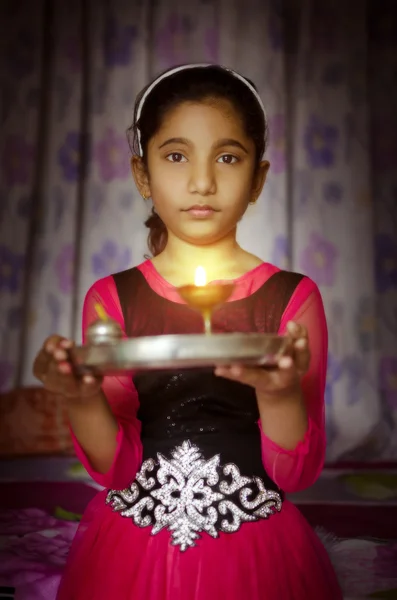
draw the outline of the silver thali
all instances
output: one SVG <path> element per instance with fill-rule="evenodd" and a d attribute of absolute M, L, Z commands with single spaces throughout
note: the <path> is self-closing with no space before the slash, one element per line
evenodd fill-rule
<path fill-rule="evenodd" d="M 131 338 L 119 340 L 113 343 L 97 344 L 91 344 L 74 348 L 71 357 L 77 372 L 81 374 L 85 373 L 108 374 L 117 374 L 139 370 L 176 369 L 210 367 L 217 365 L 229 365 L 237 363 L 247 365 L 256 365 L 266 367 L 275 366 L 279 358 L 287 348 L 288 338 L 284 336 L 254 333 L 227 333 L 210 335 L 200 334 L 181 334 Z"/>

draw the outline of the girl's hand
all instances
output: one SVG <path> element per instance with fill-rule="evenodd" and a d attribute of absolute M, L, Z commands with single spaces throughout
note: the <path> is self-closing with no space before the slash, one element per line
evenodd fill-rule
<path fill-rule="evenodd" d="M 34 376 L 44 384 L 44 388 L 51 392 L 60 394 L 71 399 L 84 399 L 94 395 L 99 392 L 102 382 L 102 378 L 95 377 L 91 375 L 86 375 L 82 377 L 76 376 L 73 370 L 73 366 L 69 356 L 70 349 L 74 346 L 74 342 L 70 340 L 57 335 L 52 335 L 45 341 L 34 362 L 33 371 Z"/>
<path fill-rule="evenodd" d="M 289 338 L 289 342 L 286 353 L 279 359 L 277 367 L 269 369 L 261 367 L 247 367 L 240 365 L 235 365 L 228 367 L 220 366 L 215 368 L 215 374 L 245 384 L 252 386 L 258 394 L 265 396 L 274 396 L 276 397 L 289 396 L 295 392 L 300 392 L 300 382 L 302 377 L 308 370 L 310 362 L 310 354 L 307 328 L 294 322 L 289 322 L 287 326 L 287 330 Z"/>

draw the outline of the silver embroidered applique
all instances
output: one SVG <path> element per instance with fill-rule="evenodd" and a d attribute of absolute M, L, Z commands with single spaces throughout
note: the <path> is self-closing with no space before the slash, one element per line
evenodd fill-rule
<path fill-rule="evenodd" d="M 172 451 L 172 458 L 168 459 L 161 454 L 157 454 L 157 463 L 152 459 L 145 460 L 133 484 L 123 491 L 113 490 L 108 491 L 106 502 L 123 516 L 132 518 L 135 524 L 141 527 L 152 526 L 152 536 L 165 528 L 170 531 L 173 545 L 178 545 L 182 551 L 194 546 L 201 533 L 205 532 L 214 538 L 218 537 L 220 531 L 231 533 L 237 531 L 243 522 L 256 521 L 261 518 L 267 518 L 276 511 L 281 511 L 282 499 L 278 492 L 266 489 L 261 479 L 242 476 L 237 466 L 233 464 L 220 465 L 220 455 L 216 455 L 209 460 L 205 460 L 197 446 L 186 441 Z M 237 500 L 229 497 L 238 492 Z M 222 476 L 228 477 L 229 481 L 223 480 Z"/>

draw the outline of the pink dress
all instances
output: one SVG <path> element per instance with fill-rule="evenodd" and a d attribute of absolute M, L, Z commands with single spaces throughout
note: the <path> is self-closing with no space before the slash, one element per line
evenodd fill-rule
<path fill-rule="evenodd" d="M 187 538 L 179 532 L 181 539 L 193 540 L 192 546 L 183 547 L 171 527 L 161 527 L 155 533 L 144 521 L 147 511 L 136 511 L 131 483 L 140 472 L 141 496 L 149 494 L 152 463 L 146 463 L 148 477 L 142 478 L 142 461 L 147 459 L 142 441 L 142 425 L 137 416 L 141 401 L 131 376 L 105 377 L 103 388 L 119 424 L 118 446 L 112 467 L 105 475 L 95 472 L 75 438 L 76 453 L 94 480 L 107 489 L 98 494 L 88 506 L 73 544 L 58 595 L 58 600 L 110 600 L 218 600 L 223 597 L 229 600 L 339 600 L 342 595 L 328 556 L 321 542 L 295 506 L 283 498 L 281 509 L 267 518 L 252 519 L 236 517 L 239 526 L 231 533 L 220 531 L 211 534 L 211 526 L 197 534 L 190 532 Z M 325 448 L 324 411 L 324 394 L 327 360 L 327 330 L 322 301 L 317 286 L 305 276 L 296 287 L 282 316 L 279 331 L 284 332 L 288 321 L 294 320 L 308 327 L 312 356 L 310 370 L 302 381 L 308 412 L 308 430 L 294 450 L 285 450 L 274 443 L 262 433 L 259 422 L 254 424 L 260 441 L 259 460 L 275 486 L 269 497 L 274 499 L 278 489 L 288 493 L 307 488 L 316 480 L 323 466 Z M 83 330 L 96 318 L 94 305 L 100 301 L 108 314 L 125 329 L 125 319 L 114 278 L 110 276 L 95 283 L 87 294 L 83 314 Z M 279 269 L 264 262 L 235 281 L 236 287 L 229 302 L 244 300 L 254 296 Z M 149 260 L 137 268 L 150 294 L 172 308 L 183 303 L 175 289 L 161 277 Z M 107 504 L 108 490 L 126 490 L 123 497 L 120 493 L 116 499 L 132 509 L 125 517 L 115 510 L 114 495 Z M 247 514 L 249 503 L 246 496 L 243 510 L 233 507 L 235 515 Z M 214 459 L 204 461 L 208 483 Z M 241 491 L 246 473 L 242 469 L 237 478 Z M 157 510 L 164 511 L 164 497 L 160 491 Z M 163 467 L 169 475 L 171 457 L 166 455 Z M 137 320 L 143 334 L 152 324 Z M 205 486 L 200 489 L 202 498 L 214 491 Z M 132 306 L 132 313 L 139 316 L 141 306 Z M 197 455 L 192 454 L 192 463 L 198 463 Z"/>

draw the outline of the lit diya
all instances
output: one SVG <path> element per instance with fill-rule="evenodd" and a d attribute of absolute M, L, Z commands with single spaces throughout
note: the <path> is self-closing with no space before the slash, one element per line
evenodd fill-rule
<path fill-rule="evenodd" d="M 211 320 L 214 309 L 225 303 L 232 293 L 234 288 L 234 283 L 212 283 L 207 286 L 206 279 L 206 273 L 204 267 L 198 266 L 195 273 L 195 283 L 177 288 L 180 295 L 189 307 L 198 311 L 202 314 L 204 322 L 204 329 L 206 334 L 212 334 L 211 324 Z"/>

